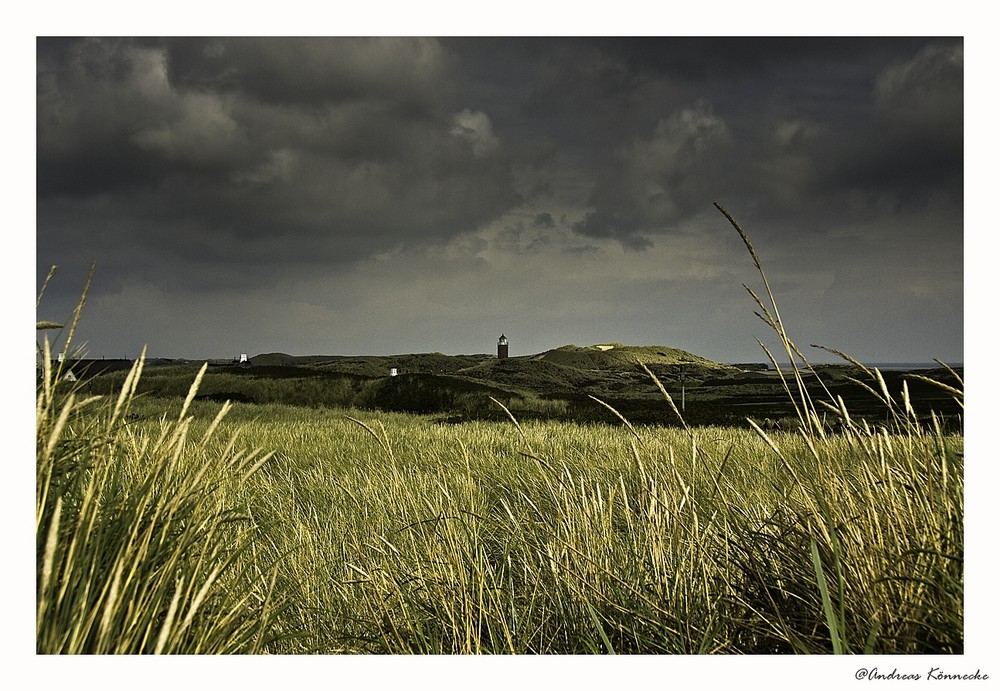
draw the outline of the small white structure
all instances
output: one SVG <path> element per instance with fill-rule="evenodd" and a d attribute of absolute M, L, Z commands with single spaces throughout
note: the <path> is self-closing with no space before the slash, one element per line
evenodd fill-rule
<path fill-rule="evenodd" d="M 240 356 L 239 361 L 240 363 L 244 363 L 248 361 L 248 357 L 246 353 L 241 353 Z"/>
<path fill-rule="evenodd" d="M 390 376 L 394 377 L 398 375 L 398 368 L 394 367 L 393 367 L 391 368 L 390 369 Z"/>

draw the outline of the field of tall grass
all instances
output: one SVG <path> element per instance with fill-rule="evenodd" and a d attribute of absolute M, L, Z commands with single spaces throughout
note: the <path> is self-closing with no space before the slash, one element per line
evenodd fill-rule
<path fill-rule="evenodd" d="M 36 403 L 37 463 L 36 508 L 37 589 L 36 644 L 37 653 L 580 653 L 636 654 L 847 653 L 896 654 L 961 653 L 964 649 L 964 443 L 961 435 L 919 425 L 904 392 L 886 392 L 878 371 L 869 371 L 871 395 L 885 402 L 889 424 L 878 428 L 855 423 L 841 401 L 807 396 L 808 364 L 788 336 L 749 238 L 720 206 L 740 234 L 764 280 L 765 298 L 749 291 L 791 363 L 786 386 L 801 423 L 796 431 L 707 427 L 652 428 L 618 425 L 517 420 L 444 424 L 432 416 L 195 401 L 200 374 L 177 407 L 136 394 L 144 363 L 140 358 L 116 395 L 86 396 L 63 376 L 44 338 Z M 820 420 L 823 413 L 840 417 L 843 433 L 830 435 Z M 69 352 L 79 310 L 63 330 L 62 352 Z M 684 420 L 664 389 L 664 410 Z M 961 401 L 961 382 L 944 385 Z"/>

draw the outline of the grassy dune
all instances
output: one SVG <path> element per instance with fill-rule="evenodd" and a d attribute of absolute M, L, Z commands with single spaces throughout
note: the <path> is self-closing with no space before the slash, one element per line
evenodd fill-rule
<path fill-rule="evenodd" d="M 732 370 L 732 367 L 697 356 L 680 349 L 661 346 L 633 346 L 616 343 L 582 347 L 570 345 L 551 350 L 534 357 L 537 359 L 556 364 L 578 368 L 606 368 L 612 365 L 631 366 L 638 360 L 650 366 L 655 365 L 668 366 L 683 365 L 701 368 L 708 371 L 725 370 Z"/>

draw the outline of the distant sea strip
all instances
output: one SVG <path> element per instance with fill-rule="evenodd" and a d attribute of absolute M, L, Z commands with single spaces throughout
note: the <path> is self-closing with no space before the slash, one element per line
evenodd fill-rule
<path fill-rule="evenodd" d="M 881 371 L 905 371 L 924 370 L 941 369 L 941 365 L 935 362 L 866 362 L 862 365 L 870 369 L 876 368 Z M 820 367 L 834 365 L 850 366 L 849 362 L 829 362 L 827 363 L 813 363 L 815 366 Z M 963 363 L 948 362 L 947 365 L 952 368 L 961 369 L 965 366 Z M 772 366 L 767 366 L 767 369 L 773 371 Z M 787 369 L 783 365 L 781 369 Z"/>
<path fill-rule="evenodd" d="M 940 369 L 942 366 L 935 362 L 913 363 L 880 362 L 878 363 L 861 363 L 870 368 L 876 368 L 882 371 L 897 370 L 911 370 L 934 369 Z M 963 363 L 952 363 L 946 363 L 949 367 L 956 368 L 963 368 Z"/>

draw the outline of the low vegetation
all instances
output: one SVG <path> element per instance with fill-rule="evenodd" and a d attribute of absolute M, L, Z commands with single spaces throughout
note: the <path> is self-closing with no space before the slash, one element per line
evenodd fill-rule
<path fill-rule="evenodd" d="M 587 399 L 608 417 L 590 422 L 524 418 L 516 409 L 549 406 L 558 418 L 560 401 L 503 386 L 465 391 L 472 401 L 483 395 L 503 419 L 489 420 L 382 410 L 265 402 L 222 402 L 202 397 L 209 375 L 201 368 L 181 399 L 142 394 L 143 360 L 106 391 L 90 392 L 64 378 L 44 339 L 37 402 L 37 652 L 43 653 L 111 652 L 252 653 L 959 653 L 963 652 L 963 441 L 960 431 L 944 429 L 940 417 L 915 411 L 907 386 L 891 393 L 881 373 L 851 364 L 865 376 L 856 381 L 881 408 L 878 425 L 853 415 L 788 338 L 762 269 L 766 298 L 751 294 L 792 364 L 778 375 L 795 429 L 767 430 L 753 422 L 738 426 L 694 425 L 651 366 L 644 372 L 672 426 L 638 426 L 610 400 Z M 962 408 L 961 376 L 949 370 L 949 382 L 929 383 Z M 77 313 L 66 331 L 62 352 L 69 352 Z M 750 240 L 731 219 L 757 264 Z"/>
<path fill-rule="evenodd" d="M 466 366 L 470 356 L 412 355 L 400 376 L 391 376 L 385 364 L 401 358 L 350 358 L 347 364 L 339 360 L 316 362 L 319 358 L 257 357 L 248 365 L 211 365 L 202 378 L 197 399 L 242 403 L 283 404 L 321 408 L 346 408 L 448 415 L 452 421 L 505 420 L 509 418 L 494 401 L 499 401 L 520 419 L 543 419 L 573 422 L 619 422 L 618 417 L 594 399 L 609 403 L 634 424 L 680 426 L 680 420 L 665 406 L 659 384 L 667 388 L 682 406 L 688 424 L 747 427 L 746 419 L 782 419 L 787 428 L 799 425 L 795 409 L 779 370 L 752 371 L 719 364 L 668 364 L 654 359 L 664 348 L 616 347 L 618 351 L 631 354 L 632 360 L 606 357 L 597 347 L 574 348 L 573 356 L 585 352 L 588 359 L 553 363 L 549 356 L 565 349 L 503 360 L 481 356 L 478 364 Z M 922 423 L 931 426 L 934 411 L 948 428 L 960 429 L 961 409 L 950 392 L 929 380 L 960 385 L 960 373 L 942 367 L 916 372 L 888 371 L 881 375 L 897 406 L 902 404 L 902 387 L 905 381 L 910 402 Z M 856 419 L 885 424 L 891 418 L 881 397 L 874 397 L 862 380 L 871 380 L 871 373 L 859 366 L 847 364 L 816 366 L 805 384 L 809 397 L 842 397 Z M 202 363 L 146 363 L 137 391 L 152 397 L 183 399 Z M 86 378 L 82 390 L 89 394 L 112 395 L 119 391 L 127 374 L 127 370 Z M 832 428 L 838 415 L 827 414 L 825 423 Z"/>

